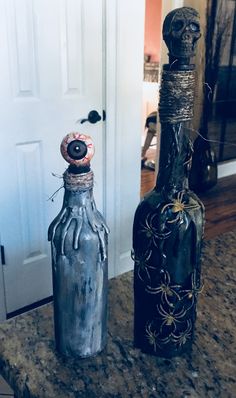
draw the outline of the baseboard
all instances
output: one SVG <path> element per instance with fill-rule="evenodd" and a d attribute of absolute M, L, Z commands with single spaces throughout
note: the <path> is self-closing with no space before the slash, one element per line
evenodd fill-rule
<path fill-rule="evenodd" d="M 221 178 L 226 177 L 231 175 L 236 174 L 236 160 L 232 160 L 234 161 L 229 161 L 223 162 L 219 164 L 218 165 L 218 178 Z"/>
<path fill-rule="evenodd" d="M 49 303 L 53 301 L 53 296 L 50 296 L 46 298 L 34 303 L 24 307 L 12 312 L 7 314 L 7 319 L 9 319 L 22 314 L 26 312 L 30 311 L 44 305 Z"/>

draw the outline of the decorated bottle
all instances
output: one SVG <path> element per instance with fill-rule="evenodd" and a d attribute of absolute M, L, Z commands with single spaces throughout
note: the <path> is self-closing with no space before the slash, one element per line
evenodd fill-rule
<path fill-rule="evenodd" d="M 194 55 L 197 40 L 200 36 L 199 18 L 197 12 L 191 8 L 183 7 L 168 14 L 164 22 L 163 35 L 169 50 L 169 64 L 163 66 L 160 95 L 159 112 L 161 124 L 161 141 L 159 171 L 155 188 L 142 200 L 136 211 L 133 228 L 133 247 L 132 256 L 135 262 L 134 269 L 134 346 L 145 352 L 159 356 L 168 357 L 176 356 L 191 349 L 195 328 L 197 298 L 202 289 L 200 260 L 204 223 L 204 208 L 201 202 L 194 193 L 188 189 L 188 175 L 191 163 L 192 151 L 192 145 L 189 136 L 188 124 L 192 117 L 194 92 L 194 65 L 190 65 L 190 58 Z"/>
<path fill-rule="evenodd" d="M 90 161 L 94 153 L 94 146 L 91 137 L 77 133 L 71 133 L 64 138 L 61 145 L 61 154 L 70 165 L 63 175 L 65 192 L 62 209 L 49 228 L 48 237 L 51 242 L 52 257 L 54 311 L 54 323 L 56 347 L 60 354 L 69 357 L 86 357 L 93 356 L 101 351 L 106 344 L 107 330 L 107 292 L 108 282 L 107 259 L 107 238 L 108 230 L 105 221 L 96 207 L 93 195 L 93 173 L 90 167 Z"/>

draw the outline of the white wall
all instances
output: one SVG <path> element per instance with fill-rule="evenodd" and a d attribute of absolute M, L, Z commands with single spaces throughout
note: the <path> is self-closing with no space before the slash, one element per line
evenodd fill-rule
<path fill-rule="evenodd" d="M 142 131 L 142 91 L 143 69 L 145 0 L 106 0 L 106 19 L 107 37 L 106 60 L 106 79 L 107 83 L 106 96 L 107 121 L 106 126 L 107 157 L 108 161 L 107 165 L 106 182 L 110 193 L 113 192 L 113 198 L 106 201 L 106 218 L 111 230 L 109 241 L 109 260 L 111 271 L 111 276 L 124 272 L 132 268 L 133 264 L 130 258 L 130 254 L 132 246 L 132 228 L 134 213 L 140 199 L 140 168 L 141 150 L 140 139 Z"/>

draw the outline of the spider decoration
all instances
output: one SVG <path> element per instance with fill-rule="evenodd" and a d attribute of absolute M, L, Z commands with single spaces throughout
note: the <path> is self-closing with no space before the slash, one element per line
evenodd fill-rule
<path fill-rule="evenodd" d="M 177 213 L 176 217 L 174 219 L 166 221 L 169 223 L 176 223 L 182 220 L 183 212 L 187 210 L 195 210 L 200 208 L 200 206 L 198 203 L 192 204 L 188 204 L 183 200 L 184 198 L 184 191 L 182 191 L 177 193 L 177 197 L 171 202 L 164 205 L 161 211 L 161 213 L 164 213 L 165 210 L 169 208 L 171 208 L 172 213 L 175 214 Z"/>
<path fill-rule="evenodd" d="M 151 329 L 151 323 L 149 323 L 146 327 L 146 335 L 148 342 L 152 347 L 153 345 L 154 352 L 156 352 L 158 346 L 160 345 L 157 342 L 158 335 L 157 331 Z"/>
<path fill-rule="evenodd" d="M 161 334 L 163 331 L 163 327 L 167 326 L 168 327 L 173 327 L 172 332 L 175 332 L 177 328 L 177 323 L 181 323 L 184 321 L 183 319 L 188 311 L 183 308 L 177 312 L 176 307 L 169 309 L 169 312 L 166 311 L 160 303 L 160 307 L 158 304 L 157 307 L 158 313 L 161 315 L 162 319 L 162 323 L 160 327 Z"/>
<path fill-rule="evenodd" d="M 148 214 L 143 225 L 143 223 L 141 223 L 141 227 L 142 227 L 140 231 L 145 234 L 146 238 L 150 240 L 150 243 L 153 243 L 157 248 L 157 240 L 163 239 L 167 239 L 170 236 L 171 232 L 170 230 L 163 230 L 163 232 L 159 232 L 157 228 L 154 226 L 155 222 L 155 218 L 159 216 L 158 215 L 157 213 L 153 214 L 149 213 L 151 214 Z"/>
<path fill-rule="evenodd" d="M 171 341 L 173 342 L 180 347 L 186 344 L 189 339 L 191 339 L 192 335 L 192 324 L 191 320 L 187 320 L 187 326 L 185 330 L 180 332 L 177 334 L 171 333 Z"/>
<path fill-rule="evenodd" d="M 152 287 L 148 285 L 145 290 L 149 293 L 152 294 L 160 294 L 161 296 L 161 300 L 164 305 L 165 301 L 170 307 L 173 307 L 174 305 L 173 301 L 180 300 L 180 296 L 179 295 L 176 291 L 175 289 L 178 289 L 182 286 L 178 285 L 171 285 L 170 282 L 170 276 L 169 272 L 165 270 L 161 270 L 162 280 L 159 286 L 155 287 Z"/>
<path fill-rule="evenodd" d="M 140 255 L 135 254 L 135 253 L 133 250 L 131 253 L 131 257 L 135 263 L 136 266 L 138 271 L 137 270 L 137 274 L 139 278 L 143 283 L 144 281 L 144 280 L 148 278 L 149 280 L 151 279 L 150 275 L 149 270 L 153 269 L 154 270 L 156 268 L 148 264 L 148 260 L 149 260 L 152 254 L 152 253 L 151 249 L 150 251 Z"/>
<path fill-rule="evenodd" d="M 161 349 L 163 344 L 166 344 L 170 342 L 171 341 L 170 336 L 164 337 L 166 338 L 161 338 L 160 339 L 159 334 L 156 330 L 152 330 L 151 328 L 152 326 L 152 322 L 150 323 L 148 323 L 146 327 L 146 337 L 150 345 L 153 346 L 154 352 L 158 351 L 157 350 L 157 348 Z"/>
<path fill-rule="evenodd" d="M 187 299 L 190 301 L 190 305 L 187 310 L 191 309 L 196 302 L 198 294 L 201 294 L 204 288 L 204 286 L 202 283 L 198 288 L 198 284 L 196 280 L 196 272 L 193 272 L 191 276 L 191 288 L 189 289 L 185 289 L 180 292 L 182 297 L 181 297 L 182 300 L 186 298 Z M 184 293 L 183 296 L 182 295 L 182 293 Z"/>

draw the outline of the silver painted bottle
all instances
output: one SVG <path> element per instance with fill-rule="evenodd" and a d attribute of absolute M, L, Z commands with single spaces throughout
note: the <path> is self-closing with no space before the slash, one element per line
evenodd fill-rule
<path fill-rule="evenodd" d="M 53 287 L 54 305 L 54 320 L 56 348 L 62 355 L 82 358 L 96 355 L 103 349 L 106 343 L 107 331 L 107 289 L 108 285 L 107 244 L 108 229 L 104 219 L 96 207 L 93 195 L 93 173 L 90 168 L 90 161 L 94 153 L 94 147 L 90 137 L 77 133 L 71 133 L 64 138 L 61 145 L 61 152 L 63 156 L 70 164 L 63 176 L 65 189 L 63 205 L 61 211 L 49 227 L 48 238 L 51 242 L 52 256 Z"/>

